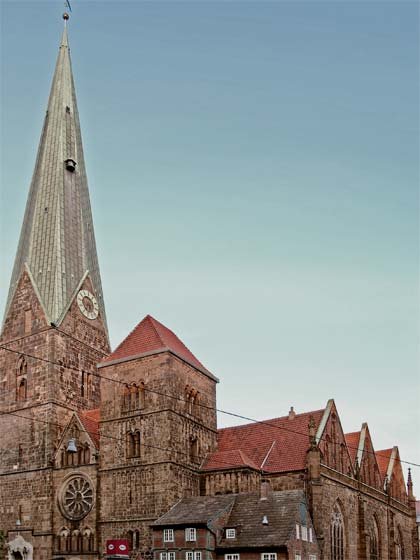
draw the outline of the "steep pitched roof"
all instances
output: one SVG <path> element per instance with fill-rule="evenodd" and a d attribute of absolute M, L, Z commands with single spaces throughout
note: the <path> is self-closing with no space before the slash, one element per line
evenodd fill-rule
<path fill-rule="evenodd" d="M 223 549 L 244 547 L 254 548 L 282 546 L 286 545 L 298 520 L 302 525 L 310 526 L 309 517 L 303 490 L 285 490 L 271 493 L 266 500 L 261 500 L 258 493 L 236 495 L 234 504 L 226 526 L 239 528 L 235 539 L 223 539 L 218 542 L 218 547 Z M 268 524 L 262 524 L 263 517 L 267 518 Z"/>
<path fill-rule="evenodd" d="M 358 432 L 354 432 L 346 434 L 345 435 L 345 439 L 348 449 L 352 462 L 353 466 L 354 465 L 358 451 L 361 431 L 356 431 Z"/>
<path fill-rule="evenodd" d="M 49 321 L 60 323 L 84 277 L 89 273 L 102 317 L 106 326 L 105 312 L 93 226 L 77 104 L 66 27 L 62 36 L 36 161 L 28 198 L 5 311 L 6 316 L 22 271 L 27 268 Z M 70 170 L 66 161 L 74 160 L 77 165 Z"/>
<path fill-rule="evenodd" d="M 168 525 L 183 525 L 187 523 L 206 524 L 206 525 L 225 512 L 233 505 L 236 496 L 232 495 L 208 496 L 185 497 L 178 502 L 166 513 L 154 522 L 153 526 L 158 527 Z"/>
<path fill-rule="evenodd" d="M 390 460 L 393 449 L 394 448 L 389 448 L 391 449 L 382 450 L 378 451 L 375 453 L 379 469 L 379 470 L 382 480 L 384 480 L 387 473 Z"/>
<path fill-rule="evenodd" d="M 101 362 L 100 366 L 146 355 L 160 352 L 169 351 L 212 378 L 216 379 L 192 353 L 178 337 L 175 333 L 148 314 L 130 333 L 119 345 L 112 353 Z"/>
<path fill-rule="evenodd" d="M 154 527 L 193 525 L 206 525 L 210 528 L 217 523 L 218 527 L 238 527 L 236 539 L 225 539 L 222 535 L 217 544 L 217 548 L 224 549 L 244 547 L 248 548 L 277 547 L 286 545 L 294 529 L 295 522 L 299 521 L 302 525 L 311 526 L 303 490 L 287 490 L 285 491 L 270 492 L 266 499 L 261 499 L 260 494 L 256 493 L 235 494 L 219 496 L 204 496 L 183 498 L 168 512 L 153 523 Z M 268 524 L 262 524 L 263 517 L 267 518 Z"/>
<path fill-rule="evenodd" d="M 259 468 L 267 472 L 281 472 L 301 470 L 305 468 L 306 455 L 309 445 L 309 431 L 308 426 L 311 415 L 314 419 L 315 425 L 319 426 L 325 409 L 315 411 L 299 414 L 292 418 L 287 416 L 240 426 L 226 428 L 218 430 L 218 450 L 207 458 L 203 468 L 207 470 L 229 468 L 225 463 L 223 453 L 237 451 L 242 453 L 242 457 L 246 457 Z"/>
<path fill-rule="evenodd" d="M 84 428 L 91 438 L 95 445 L 98 450 L 100 442 L 99 431 L 100 409 L 93 409 L 89 410 L 83 411 L 78 412 L 79 418 Z"/>
<path fill-rule="evenodd" d="M 203 470 L 213 470 L 226 468 L 245 467 L 250 467 L 259 471 L 259 466 L 242 451 L 235 449 L 236 450 L 217 451 L 212 454 L 206 462 Z"/>

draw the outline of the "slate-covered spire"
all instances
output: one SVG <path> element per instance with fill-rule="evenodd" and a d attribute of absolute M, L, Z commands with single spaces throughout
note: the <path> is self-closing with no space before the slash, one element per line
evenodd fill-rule
<path fill-rule="evenodd" d="M 22 272 L 25 268 L 29 271 L 49 321 L 60 323 L 84 277 L 89 273 L 105 326 L 106 321 L 87 182 L 75 90 L 72 72 L 66 24 L 61 41 L 33 176 L 28 198 L 6 306 L 6 315 Z"/>

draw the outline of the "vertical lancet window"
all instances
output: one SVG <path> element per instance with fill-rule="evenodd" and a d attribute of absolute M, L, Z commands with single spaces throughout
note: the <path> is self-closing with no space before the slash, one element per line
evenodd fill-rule
<path fill-rule="evenodd" d="M 330 530 L 331 552 L 331 560 L 345 560 L 345 546 L 344 527 L 344 523 L 343 516 L 338 504 L 335 504 L 331 519 Z"/>

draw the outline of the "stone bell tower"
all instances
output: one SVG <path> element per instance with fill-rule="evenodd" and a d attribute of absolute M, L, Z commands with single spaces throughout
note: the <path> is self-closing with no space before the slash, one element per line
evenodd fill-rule
<path fill-rule="evenodd" d="M 94 234 L 67 30 L 68 15 L 64 14 L 65 22 L 27 203 L 11 281 L 0 340 L 0 487 L 0 527 L 6 534 L 6 540 L 13 540 L 16 520 L 20 521 L 20 534 L 33 545 L 35 558 L 51 558 L 53 529 L 51 512 L 54 500 L 53 476 L 55 451 L 64 428 L 74 411 L 98 408 L 100 400 L 100 384 L 95 365 L 109 353 L 108 332 Z"/>

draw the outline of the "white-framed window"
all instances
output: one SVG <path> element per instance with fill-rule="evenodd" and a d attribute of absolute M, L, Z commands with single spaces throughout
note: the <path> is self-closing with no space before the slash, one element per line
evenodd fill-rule
<path fill-rule="evenodd" d="M 309 560 L 317 560 L 317 556 L 314 554 L 310 554 L 309 556 Z"/>
<path fill-rule="evenodd" d="M 295 556 L 295 560 L 301 560 L 301 555 L 300 553 L 296 553 Z"/>
<path fill-rule="evenodd" d="M 299 540 L 300 538 L 300 525 L 298 524 L 296 524 L 296 539 Z"/>
<path fill-rule="evenodd" d="M 163 534 L 163 541 L 166 542 L 174 542 L 174 533 L 173 529 L 164 529 Z M 171 560 L 169 559 L 163 559 L 166 560 Z"/>
<path fill-rule="evenodd" d="M 185 539 L 187 542 L 191 542 L 196 541 L 196 528 L 186 528 L 185 531 Z"/>
<path fill-rule="evenodd" d="M 277 560 L 277 553 L 262 553 L 261 556 L 261 560 Z"/>
<path fill-rule="evenodd" d="M 194 556 L 194 560 L 202 560 L 202 555 L 201 551 L 195 551 Z"/>
<path fill-rule="evenodd" d="M 186 551 L 185 558 L 185 560 L 194 560 L 194 553 L 191 551 Z"/>
<path fill-rule="evenodd" d="M 160 560 L 175 560 L 175 552 L 161 552 L 160 555 Z"/>
<path fill-rule="evenodd" d="M 229 539 L 235 539 L 236 537 L 236 529 L 234 528 L 227 528 L 226 531 L 226 538 Z"/>
<path fill-rule="evenodd" d="M 309 529 L 309 542 L 313 543 L 313 531 L 311 527 Z M 316 555 L 311 555 L 314 556 L 314 560 L 316 560 Z"/>
<path fill-rule="evenodd" d="M 301 526 L 301 537 L 303 541 L 308 541 L 308 531 L 306 526 Z"/>
<path fill-rule="evenodd" d="M 237 554 L 225 554 L 225 560 L 240 560 L 240 554 L 236 553 Z"/>

